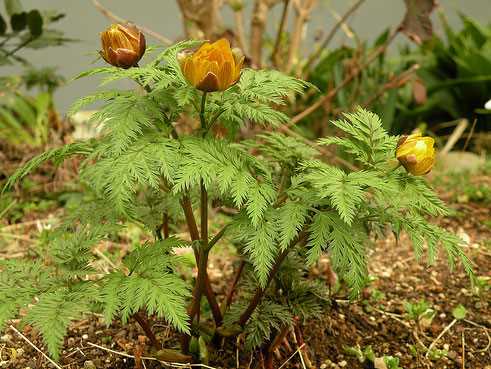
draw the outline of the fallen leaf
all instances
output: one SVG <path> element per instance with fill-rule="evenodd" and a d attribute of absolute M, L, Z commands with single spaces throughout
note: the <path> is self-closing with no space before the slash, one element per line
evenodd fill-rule
<path fill-rule="evenodd" d="M 431 23 L 430 14 L 437 5 L 437 0 L 405 0 L 407 10 L 399 29 L 403 33 L 416 43 L 420 44 L 424 41 L 431 39 L 433 32 L 432 21 Z"/>
<path fill-rule="evenodd" d="M 413 80 L 412 87 L 413 96 L 414 100 L 417 105 L 422 105 L 426 103 L 427 99 L 427 91 L 426 87 L 424 83 L 421 79 L 418 78 Z"/>
<path fill-rule="evenodd" d="M 377 369 L 388 369 L 383 357 L 379 357 L 374 359 L 374 367 Z"/>

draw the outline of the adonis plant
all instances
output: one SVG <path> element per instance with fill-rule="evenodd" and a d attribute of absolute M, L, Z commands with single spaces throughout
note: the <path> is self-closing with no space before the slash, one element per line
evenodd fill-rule
<path fill-rule="evenodd" d="M 321 138 L 314 147 L 282 133 L 281 126 L 288 122 L 288 104 L 312 85 L 273 70 L 245 69 L 243 55 L 224 39 L 211 43 L 184 41 L 166 49 L 145 65 L 138 64 L 146 48 L 142 33 L 133 25 L 115 25 L 102 34 L 102 56 L 111 66 L 94 69 L 79 76 L 104 75 L 103 83 L 126 78 L 135 82 L 135 90 L 105 90 L 82 98 L 72 107 L 72 113 L 98 100 L 105 103 L 91 119 L 102 127 L 98 137 L 52 149 L 32 159 L 8 180 L 7 189 L 48 160 L 58 163 L 72 156 L 81 157 L 80 180 L 84 190 L 83 201 L 67 213 L 65 219 L 45 237 L 39 259 L 2 261 L 0 265 L 0 325 L 17 316 L 41 332 L 50 355 L 57 360 L 70 322 L 91 311 L 102 313 L 108 325 L 118 318 L 125 324 L 134 318 L 143 328 L 155 351 L 149 354 L 168 361 L 211 361 L 223 345 L 240 345 L 239 349 L 260 352 L 272 368 L 272 353 L 287 332 L 324 313 L 329 301 L 328 286 L 308 276 L 309 269 L 325 253 L 340 282 L 355 299 L 367 281 L 368 252 L 375 238 L 407 233 L 417 257 L 426 252 L 431 264 L 443 248 L 451 265 L 458 260 L 472 276 L 471 264 L 462 251 L 460 238 L 431 223 L 428 218 L 448 214 L 445 206 L 421 176 L 431 170 L 435 157 L 432 139 L 418 135 L 401 138 L 387 135 L 378 116 L 360 108 L 331 123 L 345 133 L 340 137 Z M 93 250 L 103 240 L 115 240 L 127 226 L 138 227 L 148 236 L 125 256 L 121 264 L 103 272 Z M 233 245 L 241 262 L 227 296 L 218 295 L 207 271 L 209 255 L 224 245 Z M 354 163 L 347 168 L 331 165 L 321 147 L 334 144 Z M 170 325 L 180 340 L 163 345 L 150 322 L 161 319 Z M 184 247 L 192 248 L 197 267 L 196 278 L 183 277 L 183 258 L 177 249 Z"/>

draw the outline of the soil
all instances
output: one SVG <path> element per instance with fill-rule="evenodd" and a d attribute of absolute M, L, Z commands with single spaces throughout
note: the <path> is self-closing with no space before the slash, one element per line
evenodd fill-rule
<path fill-rule="evenodd" d="M 471 286 L 469 279 L 459 266 L 450 272 L 443 254 L 435 265 L 429 266 L 422 260 L 416 260 L 407 240 L 402 238 L 397 244 L 393 238 L 377 242 L 370 257 L 370 274 L 376 277 L 358 301 L 350 302 L 340 293 L 332 294 L 332 307 L 322 319 L 309 323 L 303 330 L 305 344 L 302 358 L 296 353 L 298 345 L 290 334 L 287 338 L 288 344 L 281 346 L 274 363 L 275 368 L 304 368 L 309 360 L 315 368 L 388 368 L 380 362 L 380 357 L 387 355 L 400 358 L 400 368 L 448 368 L 491 369 L 491 230 L 488 225 L 491 215 L 489 203 L 467 203 L 453 205 L 460 216 L 438 220 L 441 224 L 460 235 L 467 243 L 466 252 L 472 261 L 477 276 L 487 278 L 479 290 Z M 70 326 L 59 362 L 60 366 L 67 369 L 137 368 L 134 358 L 122 356 L 144 351 L 143 356 L 152 356 L 148 343 L 143 343 L 143 332 L 135 320 L 122 327 L 118 321 L 107 328 L 101 316 L 91 315 Z M 14 330 L 7 328 L 0 338 L 0 368 L 54 368 L 42 354 L 29 345 Z M 236 368 L 237 354 L 241 369 L 260 367 L 258 355 L 253 356 L 244 352 L 236 352 L 232 345 L 226 345 L 224 349 L 216 353 L 210 360 L 210 368 Z M 211 261 L 210 279 L 222 294 L 232 274 L 232 264 L 223 264 L 224 258 L 215 256 Z M 404 301 L 413 303 L 425 299 L 437 313 L 432 321 L 420 320 L 418 324 L 405 316 Z M 177 338 L 164 323 L 152 320 L 153 328 L 166 347 L 178 347 Z M 367 359 L 363 363 L 354 355 L 347 352 L 347 347 L 364 349 L 370 345 L 377 359 L 375 364 Z M 420 348 L 423 343 L 427 348 L 452 323 L 451 327 L 432 347 L 446 352 L 441 358 L 425 358 L 425 351 Z M 40 337 L 30 326 L 19 328 L 14 320 L 14 325 L 38 348 L 46 352 Z M 453 323 L 452 310 L 461 303 L 467 310 L 466 318 Z M 140 368 L 166 367 L 153 360 L 144 359 Z M 320 262 L 316 272 L 329 283 L 324 269 L 326 263 Z M 101 348 L 117 351 L 113 353 Z"/>

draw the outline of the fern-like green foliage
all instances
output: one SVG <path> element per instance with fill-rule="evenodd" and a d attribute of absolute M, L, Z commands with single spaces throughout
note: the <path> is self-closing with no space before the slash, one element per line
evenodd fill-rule
<path fill-rule="evenodd" d="M 226 127 L 234 131 L 239 127 L 247 123 L 253 123 L 276 126 L 288 122 L 288 116 L 274 107 L 286 104 L 286 98 L 296 93 L 302 93 L 308 85 L 306 82 L 284 75 L 276 71 L 269 71 L 265 70 L 255 71 L 247 69 L 243 71 L 239 82 L 226 91 L 220 96 L 218 96 L 210 102 L 210 113 L 213 117 L 218 115 Z"/>
<path fill-rule="evenodd" d="M 56 360 L 59 356 L 59 352 L 69 324 L 73 320 L 78 319 L 82 313 L 88 310 L 88 297 L 85 290 L 81 291 L 73 291 L 61 288 L 41 295 L 39 302 L 30 309 L 28 314 L 26 320 L 42 333 L 47 349 Z"/>
<path fill-rule="evenodd" d="M 335 144 L 343 148 L 357 160 L 366 166 L 383 165 L 387 161 L 387 157 L 395 148 L 395 144 L 397 141 L 397 137 L 388 135 L 384 129 L 380 118 L 375 114 L 367 111 L 359 107 L 355 113 L 345 113 L 345 119 L 331 122 L 350 137 L 344 138 L 335 137 L 319 139 L 319 143 L 324 145 Z"/>
<path fill-rule="evenodd" d="M 301 253 L 292 253 L 287 257 L 273 281 L 267 289 L 263 301 L 247 323 L 244 329 L 246 336 L 246 350 L 254 350 L 267 342 L 271 342 L 280 331 L 291 329 L 294 324 L 306 322 L 310 319 L 320 317 L 324 310 L 329 305 L 328 288 L 324 282 L 306 279 L 305 275 L 308 271 Z M 233 305 L 224 317 L 225 325 L 229 325 L 236 321 L 250 298 L 257 283 L 257 274 L 254 268 L 249 268 L 245 274 L 242 286 L 243 292 L 238 301 Z"/>
<path fill-rule="evenodd" d="M 146 309 L 149 314 L 155 314 L 159 317 L 165 318 L 173 327 L 180 331 L 188 333 L 189 329 L 188 316 L 185 307 L 186 298 L 190 295 L 186 285 L 179 277 L 162 272 L 158 273 L 145 273 L 126 276 L 118 272 L 114 272 L 107 276 L 103 281 L 102 298 L 104 306 L 104 315 L 106 320 L 110 322 L 116 313 L 121 313 L 123 322 L 126 323 L 130 317 L 141 309 Z"/>
<path fill-rule="evenodd" d="M 174 174 L 174 193 L 181 193 L 193 188 L 197 188 L 202 179 L 206 187 L 212 187 L 217 188 L 222 196 L 232 198 L 236 207 L 240 208 L 244 206 L 253 224 L 258 225 L 267 207 L 274 202 L 276 194 L 271 179 L 271 174 L 261 162 L 246 152 L 219 140 L 208 140 L 186 139 L 181 142 L 181 160 Z"/>
<path fill-rule="evenodd" d="M 185 306 L 186 299 L 190 294 L 185 282 L 172 272 L 177 260 L 173 254 L 173 248 L 182 246 L 183 242 L 173 237 L 153 244 L 148 244 L 138 247 L 124 260 L 124 264 L 128 270 L 128 275 L 116 270 L 102 279 L 102 290 L 101 297 L 104 308 L 104 317 L 109 324 L 116 314 L 120 313 L 124 323 L 135 313 L 142 309 L 146 309 L 149 314 L 154 314 L 165 319 L 178 330 L 184 332 L 189 332 L 189 324 Z"/>
<path fill-rule="evenodd" d="M 49 150 L 33 158 L 13 173 L 8 179 L 4 187 L 3 191 L 11 188 L 14 184 L 39 167 L 44 163 L 48 161 L 52 161 L 56 164 L 59 164 L 72 155 L 82 155 L 86 156 L 92 152 L 91 142 L 78 142 L 62 146 L 64 147 Z"/>
<path fill-rule="evenodd" d="M 123 154 L 115 156 L 102 151 L 98 161 L 94 164 L 83 168 L 81 178 L 88 183 L 101 198 L 109 198 L 111 202 L 120 213 L 131 213 L 134 205 L 134 198 L 140 186 L 158 190 L 161 178 L 171 179 L 176 163 L 175 159 L 178 154 L 175 150 L 177 143 L 167 138 L 154 135 L 138 138 Z"/>
<path fill-rule="evenodd" d="M 293 317 L 288 307 L 275 303 L 271 301 L 265 300 L 258 308 L 251 319 L 251 323 L 248 324 L 245 331 L 247 335 L 246 342 L 246 349 L 250 350 L 259 347 L 264 341 L 264 337 L 271 337 L 274 330 L 278 330 L 293 325 Z"/>
<path fill-rule="evenodd" d="M 49 289 L 51 285 L 50 274 L 50 268 L 43 265 L 41 261 L 32 262 L 21 260 L 2 260 L 0 263 L 0 298 L 2 302 L 0 305 L 0 328 L 3 327 L 8 320 L 15 317 L 20 308 L 27 306 L 38 293 Z"/>

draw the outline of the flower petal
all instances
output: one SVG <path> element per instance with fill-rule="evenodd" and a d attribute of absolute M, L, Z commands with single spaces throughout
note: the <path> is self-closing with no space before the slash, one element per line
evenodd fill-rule
<path fill-rule="evenodd" d="M 116 55 L 115 59 L 116 65 L 122 68 L 128 68 L 133 66 L 139 61 L 139 57 L 138 55 L 135 51 L 127 49 L 121 48 L 118 49 L 114 52 L 112 48 L 108 49 Z"/>
<path fill-rule="evenodd" d="M 218 76 L 220 85 L 220 90 L 226 90 L 234 81 L 234 72 L 232 68 L 232 63 L 230 62 L 225 62 L 222 66 L 220 72 Z"/>
<path fill-rule="evenodd" d="M 207 92 L 211 92 L 218 91 L 220 86 L 219 85 L 218 77 L 214 74 L 210 72 L 208 72 L 203 80 L 200 81 L 196 87 L 200 90 Z"/>

